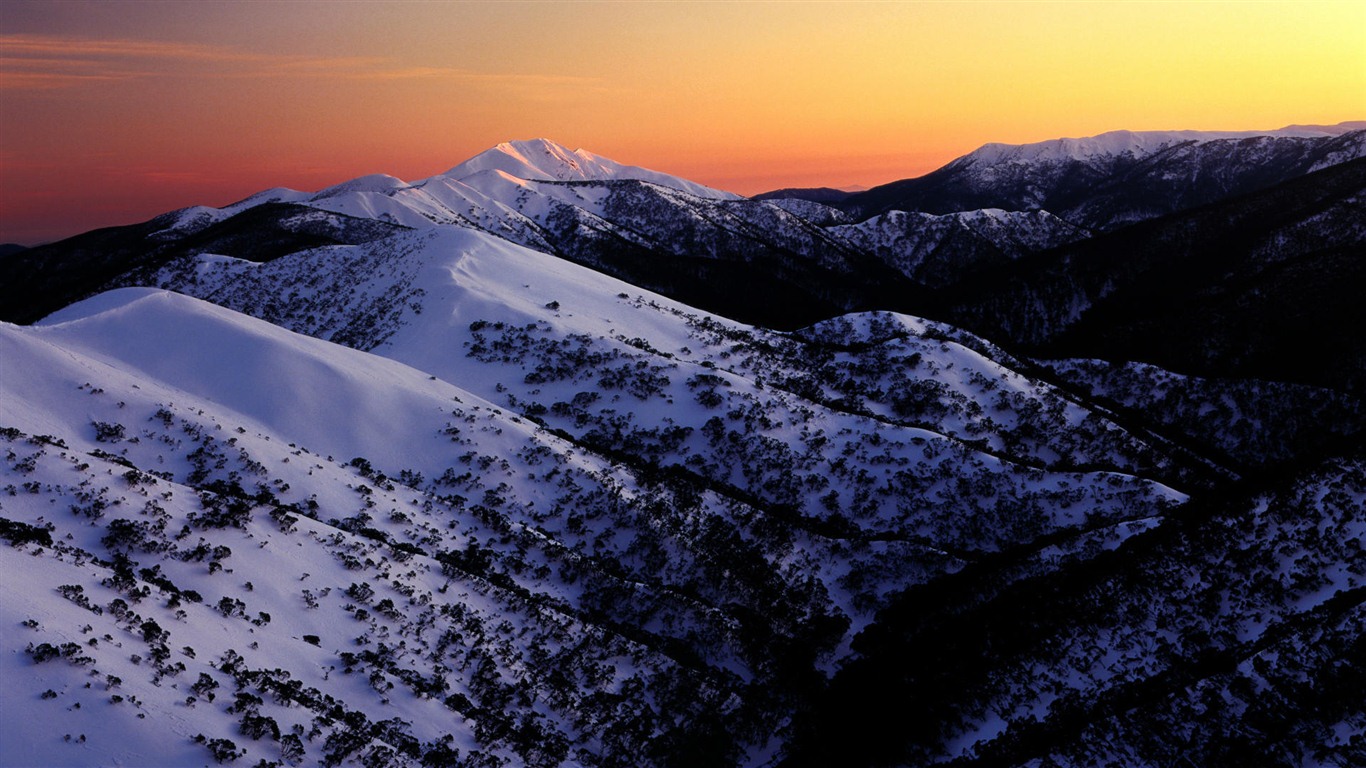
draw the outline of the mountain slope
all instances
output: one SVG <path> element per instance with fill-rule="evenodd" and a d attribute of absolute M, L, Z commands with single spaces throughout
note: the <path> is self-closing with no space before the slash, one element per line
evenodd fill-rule
<path fill-rule="evenodd" d="M 779 750 L 790 708 L 814 712 L 842 735 L 826 738 L 803 716 L 787 759 L 801 765 L 819 744 L 857 765 L 891 745 L 909 757 L 1019 764 L 1039 752 L 1075 764 L 1158 755 L 1134 713 L 1112 719 L 1107 701 L 1135 702 L 1153 723 L 1187 716 L 1165 705 L 1189 678 L 1230 693 L 1232 706 L 1212 711 L 1191 699 L 1189 715 L 1234 738 L 1199 743 L 1213 751 L 1265 734 L 1277 748 L 1306 750 L 1327 729 L 1342 735 L 1323 743 L 1346 757 L 1363 714 L 1345 694 L 1297 719 L 1292 675 L 1311 674 L 1317 691 L 1347 690 L 1362 559 L 1354 549 L 1361 467 L 1341 462 L 1172 517 L 1175 495 L 1110 472 L 1023 472 L 919 428 L 897 428 L 895 408 L 875 422 L 784 393 L 783 360 L 810 371 L 809 355 L 715 318 L 681 318 L 656 296 L 614 303 L 601 278 L 563 263 L 520 307 L 478 303 L 524 277 L 468 255 L 435 269 L 460 277 L 450 305 L 427 283 L 422 314 L 442 325 L 453 306 L 490 316 L 461 354 L 425 350 L 447 365 L 443 377 L 305 337 L 177 295 L 135 289 L 101 296 L 31 329 L 0 327 L 8 373 L 0 416 L 11 494 L 0 498 L 6 572 L 25 572 L 30 588 L 0 598 L 0 611 L 27 639 L 4 656 L 9 701 L 46 713 L 38 725 L 5 725 L 4 742 L 74 763 L 192 764 L 227 755 L 344 764 L 441 762 L 550 765 L 734 764 Z M 959 380 L 960 396 L 985 396 L 984 374 L 1024 396 L 1005 400 L 1015 433 L 1034 420 L 1027 402 L 1057 397 L 985 362 L 913 318 L 854 318 L 804 334 L 802 344 L 848 344 L 825 364 L 843 376 L 884 377 L 916 354 L 927 381 Z M 604 403 L 565 401 L 540 413 L 572 443 L 441 379 L 459 373 L 520 407 L 581 389 L 583 370 L 559 367 L 554 348 L 605 373 L 615 366 L 673 379 L 657 393 L 596 382 Z M 879 493 L 855 479 L 891 463 L 897 483 L 946 480 L 943 510 L 859 506 Z M 844 514 L 812 507 L 785 511 L 779 476 L 804 482 L 814 454 Z M 899 695 L 900 714 L 926 727 L 866 730 L 885 721 L 864 707 L 869 679 Z M 1259 731 L 1241 677 L 1273 687 L 1287 730 Z M 586 280 L 582 317 L 563 308 L 517 326 L 576 275 Z M 1138 615 L 1171 623 L 1171 653 L 1153 653 Z M 584 338 L 570 329 L 612 328 L 632 317 L 642 339 Z M 742 438 L 685 425 L 724 408 Z M 417 353 L 423 327 L 403 326 L 383 346 Z M 682 378 L 692 359 L 699 378 L 726 403 L 719 410 Z M 692 354 L 650 352 L 694 333 Z M 1096 660 L 1087 649 L 1111 636 L 1104 642 L 1130 651 Z M 1029 506 L 1063 515 L 1020 528 Z M 941 394 L 941 423 L 953 425 L 954 399 Z M 932 484 L 909 494 L 924 503 L 936 497 Z M 827 693 L 818 681 L 845 658 Z M 1029 456 L 1028 441 L 997 449 Z M 1068 416 L 1082 438 L 1091 419 Z M 527 251 L 528 266 L 556 261 Z M 721 468 L 758 468 L 753 479 Z M 782 458 L 775 440 L 799 449 Z"/>
<path fill-rule="evenodd" d="M 1186 497 L 1150 475 L 1183 482 L 1184 464 L 1047 385 L 1012 371 L 1010 357 L 953 330 L 898 316 L 862 316 L 792 337 L 744 328 L 483 233 L 460 229 L 409 233 L 368 244 L 317 249 L 263 263 L 187 256 L 189 283 L 217 300 L 402 360 L 414 368 L 310 338 L 175 294 L 133 289 L 102 295 L 29 328 L 1 327 L 12 369 L 2 381 L 11 496 L 0 498 L 6 534 L 16 546 L 7 569 L 37 558 L 41 586 L 3 601 L 6 617 L 29 626 L 31 648 L 7 655 L 18 695 L 69 713 L 11 738 L 45 752 L 66 749 L 63 733 L 92 737 L 69 748 L 108 761 L 123 742 L 155 764 L 182 764 L 198 732 L 209 748 L 271 759 L 297 747 L 312 760 L 414 762 L 449 745 L 478 760 L 595 765 L 734 763 L 779 749 L 787 714 L 824 676 L 889 593 L 1010 550 L 1024 575 L 1154 527 Z M 138 736 L 120 743 L 98 714 L 130 702 L 147 724 L 114 720 Z M 86 666 L 118 679 L 101 698 L 81 692 Z M 116 639 L 64 656 L 85 623 Z"/>
<path fill-rule="evenodd" d="M 186 254 L 209 252 L 262 262 L 301 249 L 324 245 L 369 242 L 399 231 L 403 228 L 380 221 L 334 214 L 293 203 L 265 202 L 230 216 L 210 215 L 190 209 L 168 213 L 141 224 L 93 231 L 58 243 L 32 248 L 0 260 L 0 320 L 29 323 L 95 292 L 112 281 L 141 284 L 143 278 L 135 277 Z"/>
<path fill-rule="evenodd" d="M 987 273 L 1027 254 L 1072 242 L 1090 236 L 1089 232 L 1074 226 L 1045 211 L 1007 212 L 996 208 L 941 215 L 891 211 L 855 224 L 827 227 L 828 232 L 857 248 L 871 253 L 917 283 L 932 288 L 946 288 L 971 279 L 975 273 Z"/>
<path fill-rule="evenodd" d="M 1366 621 L 1366 558 L 1358 545 L 1365 525 L 1366 468 L 1359 455 L 1264 478 L 1260 487 L 1190 505 L 1178 520 L 1107 553 L 1001 589 L 992 569 L 964 570 L 933 590 L 912 589 L 902 595 L 853 644 L 860 656 L 841 670 L 796 728 L 797 737 L 784 765 L 893 764 L 1116 766 L 1211 765 L 1356 765 L 1366 758 L 1366 710 L 1356 692 L 1362 682 L 1358 657 Z"/>
<path fill-rule="evenodd" d="M 1140 360 L 1197 374 L 1270 378 L 1362 391 L 1366 358 L 1357 329 L 1366 325 L 1359 297 L 1366 284 L 1361 254 L 1366 247 L 1366 228 L 1362 224 L 1366 203 L 1366 163 L 1365 159 L 1337 165 L 1261 192 L 1157 220 L 1014 262 L 991 276 L 949 297 L 946 316 L 991 338 L 1008 339 L 1044 356 Z"/>

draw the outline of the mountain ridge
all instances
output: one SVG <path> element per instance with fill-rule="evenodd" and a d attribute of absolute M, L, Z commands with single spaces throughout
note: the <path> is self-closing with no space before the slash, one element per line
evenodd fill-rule
<path fill-rule="evenodd" d="M 1263 132 L 1250 135 L 1202 134 L 1198 139 L 1185 132 L 1116 132 L 1080 140 L 1062 139 L 1027 145 L 990 145 L 957 159 L 927 175 L 883 185 L 845 199 L 839 206 L 863 218 L 890 210 L 920 211 L 938 214 L 993 207 L 1009 210 L 1047 210 L 1075 225 L 1093 229 L 1107 229 L 1262 188 L 1331 165 L 1366 155 L 1366 129 L 1333 134 L 1324 132 Z M 1095 191 L 1108 185 L 1114 189 L 1115 199 L 1097 203 Z M 1208 162 L 1220 169 L 1220 175 L 1202 179 L 1200 164 Z"/>

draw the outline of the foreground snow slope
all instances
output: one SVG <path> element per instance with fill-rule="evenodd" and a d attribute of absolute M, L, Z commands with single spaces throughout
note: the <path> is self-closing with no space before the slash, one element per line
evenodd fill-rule
<path fill-rule="evenodd" d="M 316 284 L 315 320 L 370 317 L 372 291 L 405 307 L 375 350 L 428 357 L 425 369 L 304 336 L 189 297 L 146 288 L 117 291 L 72 307 L 35 328 L 0 327 L 0 451 L 0 569 L 25 587 L 2 595 L 4 708 L 42 716 L 0 720 L 0 763 L 18 765 L 207 765 L 219 759 L 360 765 L 645 765 L 689 755 L 706 764 L 758 763 L 782 750 L 802 675 L 828 675 L 874 615 L 967 566 L 992 562 L 986 596 L 1084 571 L 1099 551 L 1155 540 L 1178 493 L 1114 468 L 1162 455 L 1011 367 L 1009 355 L 953 329 L 898 315 L 853 315 L 791 335 L 761 333 L 642 294 L 624 297 L 591 273 L 475 233 L 454 249 L 350 254 L 332 272 L 372 278 L 360 287 Z M 1094 701 L 1167 674 L 1167 661 L 1141 643 L 1152 627 L 1127 620 L 1122 604 L 1110 629 L 1126 650 L 1092 658 L 1084 630 L 1065 653 L 1009 660 L 1010 683 L 945 699 L 962 717 L 933 758 L 981 756 L 1016 744 L 1002 724 L 1056 716 L 1054 701 Z M 1162 601 L 1152 614 L 1175 612 L 1180 653 L 1199 651 L 1202 622 L 1231 622 L 1238 641 L 1255 648 L 1266 631 L 1314 612 L 1339 589 L 1360 591 L 1360 555 L 1337 546 L 1278 552 L 1278 562 L 1322 556 L 1309 578 L 1272 563 L 1267 578 L 1295 585 L 1229 617 L 1190 617 Z M 260 306 L 286 307 L 303 286 L 275 272 L 283 298 L 247 281 Z M 272 267 L 208 259 L 200 288 L 234 268 L 262 278 Z M 985 437 L 969 434 L 974 402 L 999 392 Z M 910 409 L 895 394 L 937 381 Z M 1056 466 L 1085 459 L 1112 467 L 1079 472 Z M 1293 534 L 1309 543 L 1318 518 L 1306 517 Z M 372 329 L 354 319 L 343 323 L 359 339 Z M 1164 564 L 1179 586 L 1180 557 Z M 485 389 L 512 411 L 469 391 Z M 414 233 L 414 243 L 453 242 Z"/>
<path fill-rule="evenodd" d="M 626 721 L 616 706 L 652 706 L 686 722 L 685 709 L 701 704 L 726 711 L 731 684 L 723 672 L 693 675 L 657 649 L 649 631 L 629 640 L 604 626 L 626 626 L 611 606 L 592 608 L 601 589 L 653 589 L 601 573 L 579 555 L 499 511 L 570 504 L 591 514 L 596 495 L 634 495 L 603 461 L 575 458 L 559 441 L 458 389 L 391 361 L 304 337 L 183 296 L 132 290 L 98 298 L 43 329 L 0 328 L 6 370 L 0 418 L 5 424 L 7 494 L 0 503 L 5 536 L 20 548 L 2 550 L 5 572 L 28 586 L 0 600 L 7 632 L 5 710 L 50 709 L 36 724 L 5 717 L 4 764 L 187 765 L 241 752 L 248 759 L 396 764 L 462 759 L 473 765 L 560 762 L 571 744 L 609 762 L 637 737 L 606 734 L 602 726 Z M 580 527 L 591 560 L 594 536 L 608 552 L 624 523 Z M 553 465 L 564 485 L 533 481 L 532 465 Z M 683 700 L 668 692 L 680 674 L 701 698 Z M 390 480 L 369 463 L 404 468 Z M 204 358 L 207 341 L 226 366 Z M 695 631 L 705 622 L 672 619 Z M 204 733 L 208 751 L 190 740 Z"/>
<path fill-rule="evenodd" d="M 982 342 L 912 317 L 863 314 L 793 335 L 765 333 L 701 313 L 478 231 L 417 231 L 362 246 L 322 248 L 262 265 L 197 256 L 165 272 L 166 282 L 331 340 L 301 336 L 236 311 L 160 290 L 121 289 L 73 306 L 33 328 L 1 327 L 0 425 L 6 452 L 0 498 L 6 571 L 32 587 L 0 599 L 6 625 L 21 629 L 5 647 L 6 706 L 46 711 L 38 726 L 4 724 L 5 762 L 177 765 L 242 753 L 245 759 L 437 764 L 455 749 L 472 764 L 642 765 L 696 749 L 702 763 L 743 763 L 777 751 L 800 680 L 827 674 L 889 595 L 1009 546 L 1017 552 L 1016 578 L 1152 529 L 1184 495 L 1146 476 L 1181 476 L 1166 454 L 1012 367 L 1009 357 Z"/>
<path fill-rule="evenodd" d="M 432 373 L 510 407 L 534 399 L 547 407 L 558 399 L 567 400 L 604 376 L 603 366 L 635 366 L 594 410 L 615 409 L 652 427 L 668 420 L 700 429 L 716 413 L 696 402 L 699 383 L 662 382 L 651 392 L 631 391 L 628 385 L 650 379 L 694 378 L 728 372 L 730 393 L 752 397 L 768 382 L 790 397 L 814 401 L 834 423 L 877 417 L 906 425 L 933 424 L 933 430 L 999 450 L 1020 443 L 1016 457 L 1029 463 L 1073 465 L 1100 462 L 1136 469 L 1135 455 L 1146 450 L 1100 416 L 1068 403 L 1062 392 L 1020 375 L 1006 354 L 964 336 L 985 353 L 939 340 L 954 329 L 903 316 L 871 316 L 793 336 L 761 331 L 707 314 L 558 259 L 467 229 L 406 234 L 376 244 L 302 252 L 264 265 L 202 257 L 171 264 L 156 278 L 161 286 L 199 296 L 302 332 L 375 352 Z M 1029 446 L 1012 437 L 1020 408 L 1001 398 L 1040 400 L 1026 412 L 1063 421 L 1063 429 L 1026 429 L 1033 441 L 1051 433 L 1065 442 L 1083 421 L 1093 430 L 1091 447 Z M 839 354 L 835 347 L 860 343 L 857 336 L 868 336 L 876 355 Z M 991 407 L 991 419 L 977 417 Z"/>
<path fill-rule="evenodd" d="M 355 354 L 347 349 L 306 337 L 280 333 L 279 327 L 178 295 L 149 289 L 125 289 L 106 293 L 61 312 L 47 323 L 38 338 L 107 363 L 119 370 L 213 402 L 216 412 L 253 425 L 260 432 L 288 436 L 294 441 L 337 456 L 372 455 L 391 466 L 410 466 L 423 454 L 405 446 L 453 396 L 470 395 L 385 358 Z"/>

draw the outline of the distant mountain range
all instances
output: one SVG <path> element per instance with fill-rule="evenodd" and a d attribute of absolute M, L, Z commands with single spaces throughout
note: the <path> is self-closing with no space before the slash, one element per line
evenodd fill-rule
<path fill-rule="evenodd" d="M 988 144 L 925 176 L 894 182 L 833 199 L 824 194 L 795 196 L 831 204 L 862 218 L 893 210 L 940 214 L 990 208 L 1018 211 L 1046 210 L 1078 226 L 1104 230 L 1198 206 L 1265 187 L 1366 154 L 1366 122 L 1351 122 L 1333 126 L 1294 126 L 1269 132 L 1211 132 L 1189 131 L 1145 132 L 1118 131 L 1080 139 L 1059 139 L 1023 145 Z"/>
<path fill-rule="evenodd" d="M 212 253 L 259 261 L 326 244 L 362 244 L 405 229 L 472 226 L 527 247 L 553 254 L 723 315 L 776 328 L 794 328 L 844 312 L 878 308 L 929 314 L 1033 345 L 1045 338 L 1013 331 L 1048 314 L 1009 310 L 983 315 L 981 286 L 1016 279 L 1031 266 L 1007 266 L 1024 256 L 1083 241 L 1096 234 L 1123 231 L 1100 248 L 1167 226 L 1154 224 L 1130 234 L 1127 226 L 1222 203 L 1235 220 L 1257 228 L 1263 220 L 1233 212 L 1244 197 L 1366 155 L 1366 130 L 1354 122 L 1337 126 L 1300 126 L 1265 133 L 1115 132 L 1087 139 L 1061 139 L 1029 145 L 987 145 L 931 174 L 846 196 L 832 206 L 804 198 L 744 199 L 655 171 L 631 167 L 543 140 L 502 144 L 430 179 L 409 183 L 381 175 L 363 177 L 314 193 L 272 189 L 221 209 L 189 207 L 132 227 L 103 230 L 21 253 L 0 263 L 0 317 L 27 323 L 104 286 L 145 283 L 156 269 L 190 254 Z M 1188 251 L 1218 246 L 1208 238 L 1188 247 L 1181 265 L 1213 263 Z M 1247 327 L 1239 312 L 1258 313 L 1229 306 L 1229 326 Z M 1074 314 L 1087 307 L 1070 300 L 1051 305 Z M 1343 215 L 1350 219 L 1352 190 L 1344 187 Z M 1077 346 L 1082 332 L 1073 332 L 1072 353 L 1100 354 Z M 1313 228 L 1282 215 L 1278 227 Z M 1222 228 L 1222 241 L 1255 234 L 1238 235 Z M 1306 379 L 1263 368 L 1260 374 Z M 1264 291 L 1293 290 L 1273 281 Z M 1112 282 L 1103 270 L 1094 280 Z M 1130 269 L 1112 258 L 1111 268 Z M 1087 258 L 1085 270 L 1102 262 Z"/>
<path fill-rule="evenodd" d="M 3 692 L 0 723 L 0 765 L 659 766 L 1107 766 L 1366 765 L 1366 550 L 1366 313 L 1366 123 L 1257 133 L 1123 132 L 1019 146 L 988 145 L 926 176 L 856 193 L 794 190 L 749 199 L 542 140 L 504 143 L 425 181 L 368 175 L 315 193 L 273 188 L 223 208 L 193 207 L 0 257 L 0 549 Z"/>

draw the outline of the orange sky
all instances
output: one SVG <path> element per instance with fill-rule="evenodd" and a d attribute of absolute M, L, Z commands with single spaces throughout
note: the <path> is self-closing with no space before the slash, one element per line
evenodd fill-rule
<path fill-rule="evenodd" d="M 193 204 L 223 205 L 271 185 L 314 190 L 364 173 L 385 172 L 410 180 L 436 174 L 503 140 L 540 137 L 746 194 L 784 186 L 871 185 L 923 173 L 988 141 L 1025 142 L 1118 129 L 1252 129 L 1366 119 L 1366 2 L 468 2 L 0 2 L 0 242 L 36 243 Z"/>

